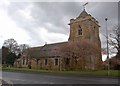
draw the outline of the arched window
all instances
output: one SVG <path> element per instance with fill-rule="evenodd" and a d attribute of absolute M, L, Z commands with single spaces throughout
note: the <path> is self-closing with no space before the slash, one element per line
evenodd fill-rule
<path fill-rule="evenodd" d="M 83 33 L 82 34 L 82 29 L 80 25 L 79 24 L 78 31 L 78 35 L 82 35 Z"/>
<path fill-rule="evenodd" d="M 36 59 L 36 64 L 38 65 L 40 59 Z"/>
<path fill-rule="evenodd" d="M 65 62 L 67 66 L 68 65 L 70 64 L 70 58 L 65 58 Z"/>

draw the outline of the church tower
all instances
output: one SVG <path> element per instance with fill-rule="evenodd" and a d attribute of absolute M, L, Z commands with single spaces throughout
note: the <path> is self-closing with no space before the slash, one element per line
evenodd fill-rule
<path fill-rule="evenodd" d="M 70 28 L 70 33 L 68 41 L 70 42 L 71 41 L 77 41 L 88 40 L 94 44 L 98 48 L 98 52 L 97 57 L 99 60 L 98 59 L 100 65 L 102 61 L 101 48 L 101 42 L 99 36 L 99 26 L 100 28 L 99 23 L 96 19 L 86 12 L 86 10 L 84 9 L 77 18 L 73 19 L 70 19 L 70 24 L 69 22 Z"/>
<path fill-rule="evenodd" d="M 85 11 L 85 8 L 80 15 L 75 19 L 70 19 L 70 24 L 69 22 L 70 28 L 70 35 L 68 40 L 71 41 L 80 40 L 84 39 L 88 39 L 92 41 L 100 41 L 99 34 L 99 26 L 100 28 L 98 21 L 93 17 Z"/>

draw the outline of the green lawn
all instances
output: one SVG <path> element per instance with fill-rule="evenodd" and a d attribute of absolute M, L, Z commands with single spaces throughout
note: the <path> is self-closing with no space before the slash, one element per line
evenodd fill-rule
<path fill-rule="evenodd" d="M 4 70 L 11 71 L 17 71 L 30 72 L 45 72 L 54 73 L 58 73 L 71 74 L 76 74 L 89 75 L 98 75 L 107 76 L 107 72 L 109 71 L 105 70 L 86 70 L 72 71 L 60 71 L 46 70 L 39 70 L 35 69 L 21 68 L 12 68 L 14 67 L 9 68 L 5 67 L 7 68 L 2 68 L 3 72 Z M 120 73 L 119 75 L 120 71 L 120 70 L 110 70 L 110 76 L 120 76 Z"/>

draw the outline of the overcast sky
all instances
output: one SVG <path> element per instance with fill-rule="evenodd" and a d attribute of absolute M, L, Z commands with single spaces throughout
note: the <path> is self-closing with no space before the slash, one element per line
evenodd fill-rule
<path fill-rule="evenodd" d="M 17 41 L 18 44 L 27 44 L 31 46 L 41 46 L 45 44 L 45 42 L 49 43 L 53 43 L 67 41 L 69 36 L 69 31 L 70 29 L 68 24 L 70 19 L 72 18 L 76 18 L 82 11 L 84 2 L 31 2 L 11 2 L 7 0 L 1 0 L 0 3 L 0 47 L 1 47 L 6 39 L 13 38 Z M 116 2 L 89 2 L 89 3 L 86 7 L 86 11 L 99 21 L 100 28 L 100 37 L 102 45 L 102 47 L 105 47 L 105 37 L 103 36 L 105 33 L 106 24 L 105 23 L 105 17 L 109 18 L 108 19 L 108 28 L 109 32 L 116 25 L 118 25 L 118 3 Z"/>

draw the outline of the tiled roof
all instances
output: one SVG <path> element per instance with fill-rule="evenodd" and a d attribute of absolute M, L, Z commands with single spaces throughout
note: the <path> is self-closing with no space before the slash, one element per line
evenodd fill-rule
<path fill-rule="evenodd" d="M 37 47 L 33 47 L 29 49 L 29 53 L 31 57 L 37 58 L 44 57 L 50 57 L 57 56 L 61 56 L 60 49 L 61 47 L 67 43 L 68 42 L 61 42 L 61 43 L 47 44 L 46 44 L 43 46 Z"/>

